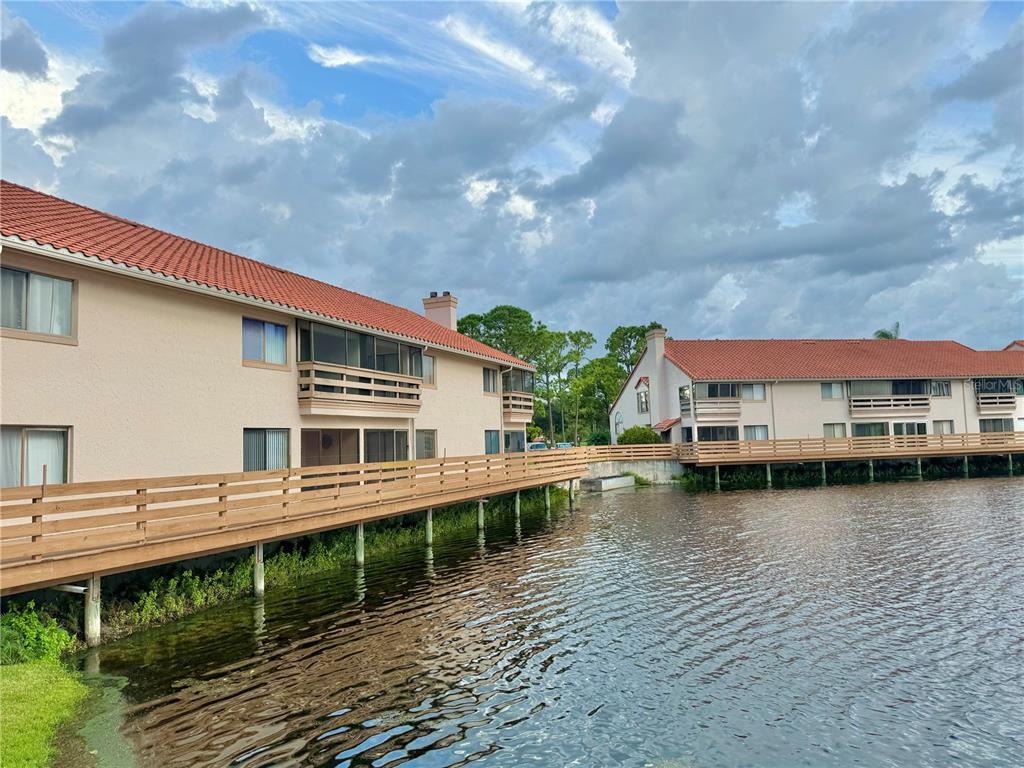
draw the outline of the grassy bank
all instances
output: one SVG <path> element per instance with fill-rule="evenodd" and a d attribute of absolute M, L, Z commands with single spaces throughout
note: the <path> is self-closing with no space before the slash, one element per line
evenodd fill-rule
<path fill-rule="evenodd" d="M 6 768 L 41 768 L 49 764 L 53 749 L 52 744 L 58 727 L 72 716 L 87 690 L 78 675 L 61 664 L 60 655 L 73 645 L 72 636 L 43 611 L 37 611 L 31 601 L 23 608 L 13 608 L 0 618 L 0 763 Z"/>
<path fill-rule="evenodd" d="M 115 586 L 104 588 L 102 611 L 104 640 L 116 639 L 143 628 L 159 625 L 250 594 L 252 590 L 252 554 L 245 553 L 209 560 L 199 565 L 172 565 L 136 572 Z M 265 582 L 267 590 L 296 582 L 307 575 L 353 566 L 355 555 L 355 528 L 349 528 L 266 546 L 265 551 Z M 366 524 L 365 529 L 365 556 L 369 563 L 411 545 L 422 544 L 424 537 L 424 514 L 417 513 Z M 466 503 L 434 511 L 433 531 L 435 545 L 473 530 L 476 525 L 476 503 Z M 57 594 L 48 597 L 47 612 L 60 617 L 67 629 L 77 633 L 82 625 L 82 599 L 68 595 Z M 521 508 L 524 515 L 543 509 L 543 488 L 522 492 Z M 491 516 L 509 513 L 513 510 L 514 496 L 492 498 L 485 511 Z M 552 507 L 557 509 L 564 504 L 567 492 L 558 488 L 551 488 Z"/>
<path fill-rule="evenodd" d="M 772 487 L 778 489 L 821 486 L 822 482 L 820 461 L 801 464 L 772 464 Z M 725 466 L 719 468 L 721 490 L 747 490 L 766 488 L 766 473 L 764 464 Z M 826 485 L 860 484 L 872 481 L 868 461 L 826 462 Z M 917 479 L 917 465 L 914 458 L 875 460 L 873 472 L 874 482 L 895 482 Z M 963 457 L 935 457 L 922 459 L 922 479 L 929 480 L 963 478 Z M 1009 464 L 1005 454 L 971 456 L 968 460 L 968 477 L 984 477 L 1009 476 Z M 714 467 L 689 467 L 675 479 L 681 487 L 691 492 L 714 491 Z M 1013 476 L 1024 476 L 1024 454 L 1013 454 Z"/>

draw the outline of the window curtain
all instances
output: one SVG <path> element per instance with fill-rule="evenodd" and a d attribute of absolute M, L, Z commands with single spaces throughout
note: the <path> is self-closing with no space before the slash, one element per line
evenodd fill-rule
<path fill-rule="evenodd" d="M 27 485 L 43 483 L 43 467 L 47 466 L 46 482 L 50 484 L 66 482 L 67 432 L 59 430 L 26 430 L 26 449 L 25 472 Z"/>
<path fill-rule="evenodd" d="M 28 285 L 28 330 L 44 333 L 60 335 L 70 335 L 71 317 L 71 282 L 30 273 Z"/>
<path fill-rule="evenodd" d="M 21 443 L 22 429 L 17 427 L 3 427 L 0 431 L 0 444 L 3 448 L 0 452 L 0 486 L 5 487 L 17 486 L 21 484 Z"/>
<path fill-rule="evenodd" d="M 768 429 L 767 425 L 749 425 L 744 427 L 744 440 L 768 440 Z"/>
<path fill-rule="evenodd" d="M 264 430 L 258 429 L 243 429 L 243 471 L 254 471 L 266 469 L 266 443 Z"/>
<path fill-rule="evenodd" d="M 263 361 L 263 322 L 245 318 L 243 320 L 243 359 L 248 360 Z"/>
<path fill-rule="evenodd" d="M 4 268 L 0 277 L 0 313 L 2 313 L 2 327 L 22 330 L 26 327 L 24 314 L 27 273 Z"/>
<path fill-rule="evenodd" d="M 287 346 L 287 331 L 285 326 L 271 323 L 265 323 L 266 345 L 266 363 L 282 364 L 286 364 Z"/>
<path fill-rule="evenodd" d="M 880 381 L 867 380 L 863 381 L 854 381 L 850 382 L 850 395 L 854 397 L 863 396 L 888 396 L 892 394 L 892 381 Z"/>
<path fill-rule="evenodd" d="M 287 468 L 289 464 L 289 429 L 267 429 L 266 434 L 266 470 Z"/>

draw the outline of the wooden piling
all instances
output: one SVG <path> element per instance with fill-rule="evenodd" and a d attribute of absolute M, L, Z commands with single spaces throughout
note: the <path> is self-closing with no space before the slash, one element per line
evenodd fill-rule
<path fill-rule="evenodd" d="M 365 562 L 365 551 L 364 528 L 364 523 L 361 522 L 356 525 L 355 554 L 355 561 L 357 566 L 363 566 Z"/>
<path fill-rule="evenodd" d="M 253 592 L 255 597 L 263 597 L 265 593 L 265 573 L 263 543 L 257 541 L 254 547 L 253 580 Z"/>
<path fill-rule="evenodd" d="M 772 486 L 772 476 L 771 467 L 770 463 L 766 463 L 765 467 L 766 471 L 766 488 L 771 490 Z"/>
<path fill-rule="evenodd" d="M 94 574 L 87 580 L 87 590 L 84 596 L 85 600 L 84 623 L 84 634 L 87 647 L 94 647 L 100 644 L 101 636 L 101 580 L 99 575 Z"/>
<path fill-rule="evenodd" d="M 431 546 L 433 542 L 433 509 L 427 508 L 425 515 L 425 542 L 427 546 Z"/>
<path fill-rule="evenodd" d="M 715 464 L 714 467 L 714 487 L 715 491 L 721 491 L 721 487 L 720 470 L 719 465 Z"/>

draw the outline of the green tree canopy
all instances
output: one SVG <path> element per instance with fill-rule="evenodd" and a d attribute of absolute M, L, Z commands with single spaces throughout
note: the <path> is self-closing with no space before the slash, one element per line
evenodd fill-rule
<path fill-rule="evenodd" d="M 626 326 L 619 326 L 610 334 L 605 346 L 607 351 L 628 374 L 640 359 L 646 348 L 646 335 L 649 330 L 663 327 L 659 322 L 653 321 L 646 325 Z"/>
<path fill-rule="evenodd" d="M 533 320 L 531 313 L 524 309 L 509 305 L 498 305 L 486 313 L 466 315 L 458 321 L 458 331 L 504 352 L 534 364 L 536 357 L 539 331 L 543 326 Z"/>
<path fill-rule="evenodd" d="M 873 335 L 877 339 L 900 339 L 900 324 L 897 320 L 891 328 L 884 328 L 876 330 Z"/>

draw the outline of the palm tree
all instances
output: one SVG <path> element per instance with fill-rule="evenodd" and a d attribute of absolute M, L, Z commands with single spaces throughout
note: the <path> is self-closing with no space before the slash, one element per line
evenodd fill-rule
<path fill-rule="evenodd" d="M 874 338 L 879 339 L 900 339 L 900 324 L 898 321 L 890 328 L 885 328 L 874 331 Z"/>

